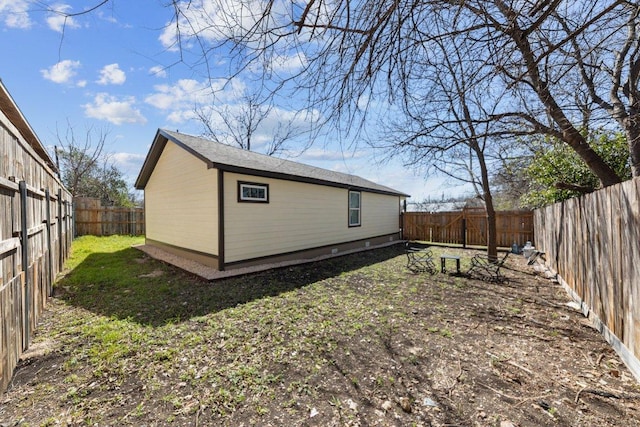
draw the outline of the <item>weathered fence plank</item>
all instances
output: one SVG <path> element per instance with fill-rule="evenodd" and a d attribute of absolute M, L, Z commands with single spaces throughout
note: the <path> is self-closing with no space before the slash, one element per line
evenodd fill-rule
<path fill-rule="evenodd" d="M 559 275 L 560 280 L 571 295 L 578 299 L 607 339 L 636 376 L 640 378 L 640 177 L 629 181 L 577 198 L 536 210 L 534 214 L 537 248 L 546 252 L 546 264 Z"/>

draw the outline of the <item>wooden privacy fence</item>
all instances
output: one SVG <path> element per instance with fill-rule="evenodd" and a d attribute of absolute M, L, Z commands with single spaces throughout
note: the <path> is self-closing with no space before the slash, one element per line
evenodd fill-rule
<path fill-rule="evenodd" d="M 143 235 L 145 232 L 144 213 L 144 208 L 106 207 L 102 207 L 99 199 L 93 198 L 84 198 L 76 197 L 74 201 L 75 236 L 90 235 L 102 236 L 115 235 Z"/>
<path fill-rule="evenodd" d="M 546 264 L 559 275 L 560 280 L 572 296 L 581 303 L 583 312 L 591 318 L 638 379 L 640 378 L 640 177 L 623 183 L 606 188 L 582 197 L 555 204 L 535 211 L 536 248 L 546 253 Z"/>
<path fill-rule="evenodd" d="M 0 392 L 4 391 L 9 383 L 20 356 L 28 348 L 33 331 L 52 291 L 52 284 L 67 258 L 72 240 L 71 196 L 61 184 L 54 171 L 52 162 L 0 82 Z"/>
<path fill-rule="evenodd" d="M 402 220 L 403 238 L 409 240 L 418 240 L 437 243 L 485 246 L 487 245 L 487 221 L 486 212 L 482 209 L 466 209 L 461 211 L 451 212 L 406 212 L 402 214 Z M 528 241 L 534 242 L 533 211 L 498 211 L 496 215 L 497 235 L 497 246 L 502 247 L 511 247 L 514 242 L 522 246 Z"/>
<path fill-rule="evenodd" d="M 0 247 L 0 391 L 5 389 L 20 356 L 29 346 L 31 334 L 35 330 L 41 313 L 52 291 L 52 285 L 56 276 L 62 269 L 71 245 L 71 216 L 70 195 L 61 188 L 53 192 L 49 190 L 41 191 L 29 185 L 24 181 L 14 182 L 0 177 L 0 204 L 3 212 L 2 221 L 2 237 Z"/>

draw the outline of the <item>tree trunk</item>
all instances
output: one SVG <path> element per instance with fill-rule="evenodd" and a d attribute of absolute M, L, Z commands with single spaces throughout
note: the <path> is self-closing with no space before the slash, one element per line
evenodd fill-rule
<path fill-rule="evenodd" d="M 586 140 L 574 126 L 570 125 L 562 129 L 563 139 L 582 159 L 593 173 L 597 176 L 601 183 L 602 187 L 606 187 L 612 185 L 620 183 L 621 179 L 617 174 L 591 147 Z M 551 112 L 551 116 L 560 115 L 564 117 L 559 122 L 565 121 L 569 122 L 561 111 L 555 113 Z M 562 123 L 558 124 L 562 127 Z"/>
<path fill-rule="evenodd" d="M 496 214 L 493 203 L 492 195 L 490 186 L 489 175 L 483 151 L 478 145 L 477 143 L 472 144 L 472 148 L 475 152 L 480 167 L 483 196 L 487 217 L 487 255 L 489 259 L 497 259 L 497 237 Z"/>
<path fill-rule="evenodd" d="M 626 135 L 629 148 L 632 176 L 636 177 L 640 176 L 640 112 L 633 111 L 629 116 L 624 124 L 625 133 Z"/>
<path fill-rule="evenodd" d="M 486 209 L 487 217 L 487 254 L 489 258 L 493 260 L 497 260 L 497 233 L 496 216 L 496 212 L 493 205 L 492 195 L 490 189 L 484 189 L 484 197 Z"/>

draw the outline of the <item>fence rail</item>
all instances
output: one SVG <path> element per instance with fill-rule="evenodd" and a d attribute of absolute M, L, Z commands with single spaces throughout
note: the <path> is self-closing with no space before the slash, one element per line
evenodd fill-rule
<path fill-rule="evenodd" d="M 623 183 L 606 188 L 582 197 L 555 204 L 535 211 L 536 248 L 546 252 L 546 264 L 557 273 L 561 281 L 573 297 L 580 301 L 584 312 L 590 316 L 635 375 L 640 380 L 640 177 Z"/>
<path fill-rule="evenodd" d="M 100 200 L 93 198 L 74 198 L 74 202 L 75 236 L 90 235 L 102 236 L 115 235 L 142 235 L 145 233 L 144 208 L 105 207 L 101 206 Z"/>
<path fill-rule="evenodd" d="M 466 209 L 462 211 L 450 212 L 404 212 L 402 218 L 403 238 L 410 240 L 418 240 L 437 243 L 485 246 L 487 245 L 487 231 L 488 227 L 486 214 L 485 210 L 473 209 Z M 511 247 L 514 242 L 522 247 L 526 241 L 534 241 L 533 211 L 500 211 L 496 213 L 497 237 L 497 245 L 501 247 Z"/>

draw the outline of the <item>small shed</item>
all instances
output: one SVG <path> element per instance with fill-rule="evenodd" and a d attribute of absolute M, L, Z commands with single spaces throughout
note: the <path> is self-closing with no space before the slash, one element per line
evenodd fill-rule
<path fill-rule="evenodd" d="M 198 137 L 160 129 L 156 135 L 135 184 L 137 189 L 144 190 L 146 231 L 146 244 L 214 268 L 219 271 L 339 254 L 349 250 L 370 248 L 400 240 L 400 217 L 402 201 L 409 195 L 353 175 L 345 174 L 244 150 Z"/>

